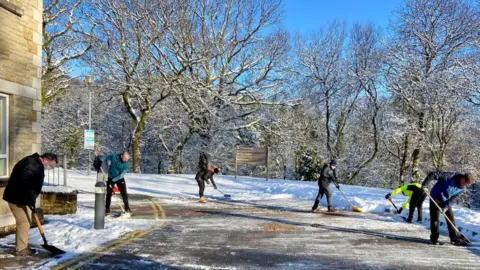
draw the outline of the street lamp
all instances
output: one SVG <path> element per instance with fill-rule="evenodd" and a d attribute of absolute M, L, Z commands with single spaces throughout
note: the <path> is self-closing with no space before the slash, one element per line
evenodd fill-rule
<path fill-rule="evenodd" d="M 85 80 L 87 84 L 87 89 L 89 93 L 89 119 L 88 123 L 89 127 L 89 130 L 91 130 L 91 99 L 92 95 L 90 85 L 91 85 L 93 81 L 93 77 L 91 76 L 87 76 L 86 75 Z M 87 171 L 87 175 L 90 175 L 91 173 L 91 152 L 92 151 L 88 150 L 88 158 Z"/>

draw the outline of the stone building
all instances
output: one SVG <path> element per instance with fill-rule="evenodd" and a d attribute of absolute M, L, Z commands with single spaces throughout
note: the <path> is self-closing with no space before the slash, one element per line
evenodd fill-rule
<path fill-rule="evenodd" d="M 0 0 L 0 198 L 3 197 L 3 186 L 16 162 L 22 158 L 35 152 L 41 152 L 41 127 L 40 123 L 41 113 L 41 101 L 42 31 L 42 20 L 43 0 Z M 15 220 L 11 214 L 5 201 L 0 199 L 0 233 L 7 227 L 14 224 Z"/>

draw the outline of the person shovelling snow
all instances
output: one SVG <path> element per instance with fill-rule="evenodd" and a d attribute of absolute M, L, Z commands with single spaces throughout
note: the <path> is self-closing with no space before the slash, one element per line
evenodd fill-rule
<path fill-rule="evenodd" d="M 217 189 L 217 187 L 214 181 L 213 176 L 214 174 L 218 174 L 219 173 L 219 169 L 214 167 L 207 169 L 202 169 L 196 174 L 195 179 L 196 180 L 199 187 L 199 195 L 200 197 L 199 202 L 206 202 L 204 195 L 205 186 L 205 182 L 208 184 L 210 184 L 209 180 L 210 181 L 211 181 L 214 188 Z"/>
<path fill-rule="evenodd" d="M 339 188 L 338 181 L 336 175 L 336 170 L 337 161 L 332 159 L 329 164 L 324 164 L 324 165 L 321 171 L 320 177 L 318 181 L 319 188 L 319 192 L 312 208 L 313 213 L 318 207 L 320 201 L 325 194 L 327 198 L 328 212 L 335 212 L 336 210 L 332 208 L 332 194 L 329 188 L 329 185 L 332 181 L 338 190 Z"/>
<path fill-rule="evenodd" d="M 18 161 L 14 166 L 3 194 L 3 199 L 8 202 L 8 205 L 16 221 L 16 232 L 15 237 L 16 251 L 15 256 L 29 256 L 35 254 L 35 250 L 29 247 L 29 231 L 32 221 L 32 209 L 35 209 L 36 199 L 40 195 L 44 182 L 45 174 L 45 170 L 56 166 L 58 159 L 56 155 L 51 153 L 45 153 L 41 155 L 35 153 Z"/>
<path fill-rule="evenodd" d="M 467 244 L 465 240 L 458 235 L 454 220 L 454 215 L 451 206 L 453 200 L 463 193 L 468 185 L 474 184 L 475 180 L 473 174 L 464 174 L 456 172 L 430 172 L 422 184 L 422 188 L 427 195 L 429 183 L 433 180 L 437 180 L 437 182 L 430 191 L 430 204 L 431 234 L 430 239 L 433 245 L 438 244 L 439 232 L 439 216 L 441 212 L 444 216 L 450 220 L 447 224 L 451 243 L 455 245 L 460 245 L 462 246 Z"/>
<path fill-rule="evenodd" d="M 102 162 L 111 162 L 108 171 L 108 179 L 106 183 L 107 187 L 107 191 L 105 213 L 108 214 L 110 213 L 110 207 L 113 190 L 114 186 L 116 185 L 122 197 L 124 204 L 125 208 L 124 209 L 125 213 L 123 216 L 127 217 L 132 215 L 129 205 L 126 182 L 124 177 L 129 168 L 129 162 L 130 156 L 126 151 L 120 154 L 104 155 L 100 153 L 97 154 Z"/>
<path fill-rule="evenodd" d="M 419 183 L 409 183 L 411 184 L 406 184 L 392 191 L 385 196 L 386 200 L 391 200 L 391 196 L 394 196 L 400 193 L 408 197 L 407 200 L 398 211 L 397 214 L 399 214 L 405 209 L 409 208 L 409 214 L 406 220 L 407 222 L 412 223 L 415 209 L 416 207 L 418 211 L 417 221 L 420 222 L 422 221 L 422 205 L 426 197 L 426 196 L 421 187 L 423 186 Z"/>

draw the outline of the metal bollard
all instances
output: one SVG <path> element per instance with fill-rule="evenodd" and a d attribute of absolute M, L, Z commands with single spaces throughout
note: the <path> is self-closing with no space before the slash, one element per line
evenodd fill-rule
<path fill-rule="evenodd" d="M 96 182 L 95 187 L 95 212 L 94 229 L 104 229 L 105 207 L 105 184 L 103 181 Z"/>

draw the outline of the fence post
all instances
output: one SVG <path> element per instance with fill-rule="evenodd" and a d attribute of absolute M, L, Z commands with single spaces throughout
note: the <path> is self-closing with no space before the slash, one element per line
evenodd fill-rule
<path fill-rule="evenodd" d="M 67 156 L 68 155 L 64 154 L 63 159 L 63 166 L 64 182 L 64 186 L 67 186 Z"/>

